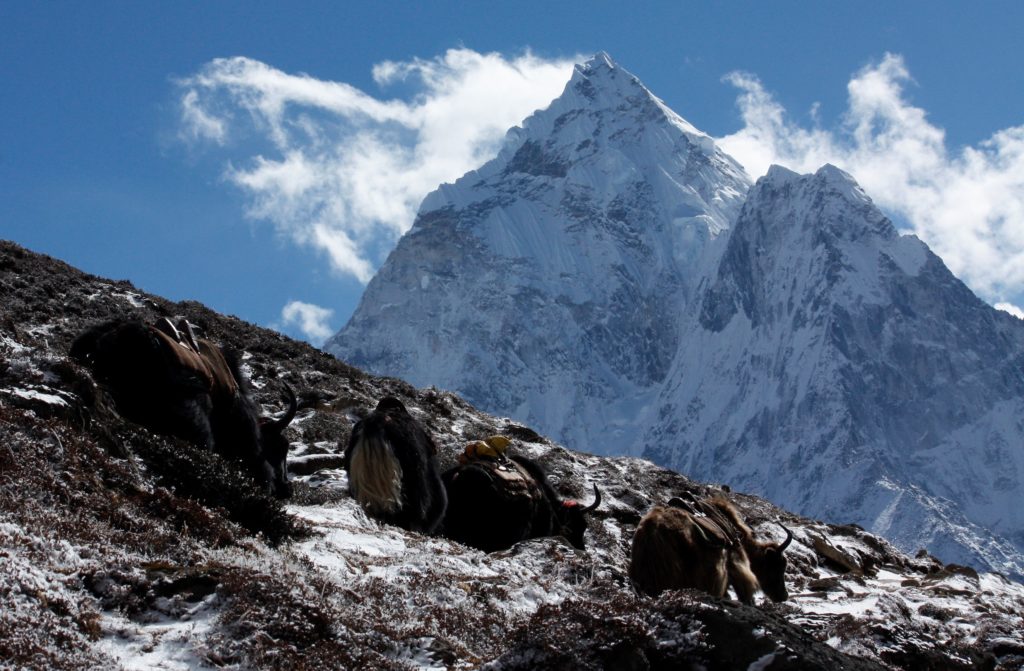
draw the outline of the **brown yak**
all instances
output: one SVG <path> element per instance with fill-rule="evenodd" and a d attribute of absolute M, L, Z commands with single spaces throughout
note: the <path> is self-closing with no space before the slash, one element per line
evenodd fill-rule
<path fill-rule="evenodd" d="M 95 326 L 82 333 L 72 345 L 70 355 L 91 369 L 95 380 L 106 387 L 122 415 L 155 431 L 188 440 L 241 464 L 267 492 L 281 498 L 291 496 L 286 463 L 289 445 L 282 432 L 297 413 L 298 405 L 294 394 L 286 388 L 288 408 L 281 419 L 263 418 L 260 407 L 251 396 L 237 358 L 207 340 L 196 338 L 188 325 L 187 337 L 176 338 L 169 335 L 179 333 L 169 321 L 163 320 L 156 326 L 132 319 L 116 319 Z"/>
<path fill-rule="evenodd" d="M 674 498 L 668 506 L 655 505 L 642 519 L 633 538 L 629 573 L 638 590 L 652 596 L 669 589 L 696 588 L 722 598 L 731 585 L 742 603 L 753 604 L 755 593 L 760 589 L 774 601 L 785 601 L 788 597 L 784 576 L 787 563 L 784 552 L 792 540 L 792 533 L 784 527 L 787 537 L 779 544 L 757 541 L 732 504 L 723 496 L 716 496 L 706 501 L 687 503 Z"/>

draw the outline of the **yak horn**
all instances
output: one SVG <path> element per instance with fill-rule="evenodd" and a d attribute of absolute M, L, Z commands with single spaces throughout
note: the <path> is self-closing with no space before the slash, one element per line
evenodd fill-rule
<path fill-rule="evenodd" d="M 786 527 L 779 522 L 779 526 L 783 528 L 787 535 L 785 540 L 780 544 L 778 549 L 780 553 L 784 552 L 788 547 L 793 539 L 793 535 L 791 531 Z"/>
<path fill-rule="evenodd" d="M 298 409 L 298 403 L 295 394 L 288 384 L 284 384 L 285 395 L 288 402 L 288 408 L 283 416 L 274 423 L 274 427 L 278 432 L 282 432 L 294 418 Z"/>
<path fill-rule="evenodd" d="M 595 493 L 595 498 L 594 502 L 590 505 L 582 509 L 582 513 L 588 513 L 594 511 L 599 505 L 601 501 L 601 495 L 600 491 L 596 485 L 592 485 Z"/>

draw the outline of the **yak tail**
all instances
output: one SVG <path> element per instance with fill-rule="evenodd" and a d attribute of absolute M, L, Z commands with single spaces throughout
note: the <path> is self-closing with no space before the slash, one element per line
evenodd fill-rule
<path fill-rule="evenodd" d="M 390 515 L 399 512 L 402 506 L 402 468 L 388 440 L 379 432 L 368 426 L 369 430 L 361 431 L 352 448 L 351 462 L 349 468 L 349 485 L 353 496 L 362 507 L 372 515 Z"/>

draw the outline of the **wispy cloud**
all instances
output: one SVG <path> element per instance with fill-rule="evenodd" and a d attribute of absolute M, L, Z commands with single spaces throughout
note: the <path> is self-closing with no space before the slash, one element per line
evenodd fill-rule
<path fill-rule="evenodd" d="M 210 114 L 198 104 L 199 97 L 197 92 L 190 90 L 183 95 L 180 104 L 181 108 L 182 124 L 179 137 L 187 142 L 210 141 L 220 145 L 224 144 L 226 133 L 226 121 Z"/>
<path fill-rule="evenodd" d="M 421 199 L 440 184 L 457 178 L 495 155 L 506 131 L 558 95 L 570 77 L 573 59 L 547 60 L 528 53 L 513 58 L 455 48 L 434 59 L 379 63 L 372 72 L 381 88 L 400 82 L 412 93 L 405 99 L 382 99 L 342 82 L 322 81 L 304 74 L 288 74 L 258 61 L 242 57 L 212 60 L 193 76 L 181 81 L 181 136 L 191 142 L 205 142 L 232 151 L 225 173 L 227 180 L 248 194 L 248 215 L 269 222 L 290 239 L 323 252 L 335 270 L 367 283 L 380 259 L 373 250 L 386 248 L 411 226 Z M 251 151 L 252 140 L 263 140 L 264 150 Z"/>
<path fill-rule="evenodd" d="M 997 303 L 994 307 L 1009 313 L 1020 319 L 1024 319 L 1024 310 L 1013 304 L 1003 302 L 1001 303 Z"/>
<path fill-rule="evenodd" d="M 944 131 L 929 121 L 925 111 L 909 103 L 904 89 L 912 80 L 902 57 L 890 54 L 855 74 L 848 85 L 848 108 L 839 129 L 803 128 L 788 118 L 787 113 L 752 73 L 732 73 L 725 79 L 742 91 L 737 101 L 745 124 L 741 130 L 718 141 L 755 176 L 764 174 L 771 163 L 778 163 L 801 172 L 811 172 L 828 161 L 851 173 L 881 207 L 897 215 L 946 262 L 950 269 L 988 300 L 998 301 L 1019 296 L 1024 288 L 1024 125 L 1001 130 L 976 147 L 947 148 Z"/>
<path fill-rule="evenodd" d="M 333 310 L 312 304 L 299 301 L 291 301 L 284 306 L 281 313 L 281 324 L 274 328 L 285 329 L 292 327 L 297 328 L 309 341 L 319 346 L 337 330 L 332 328 L 329 323 L 334 314 Z"/>

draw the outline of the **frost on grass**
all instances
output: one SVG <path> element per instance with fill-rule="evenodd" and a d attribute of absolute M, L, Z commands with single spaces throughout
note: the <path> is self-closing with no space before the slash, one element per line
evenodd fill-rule
<path fill-rule="evenodd" d="M 626 574 L 631 533 L 648 506 L 688 491 L 698 495 L 722 490 L 636 459 L 607 459 L 565 450 L 526 427 L 480 413 L 452 394 L 366 375 L 307 346 L 189 303 L 174 303 L 142 295 L 129 285 L 92 278 L 59 263 L 0 242 L 0 666 L 21 669 L 400 669 L 957 668 L 1019 668 L 1024 662 L 1024 587 L 1007 579 L 950 565 L 927 555 L 909 557 L 859 527 L 827 525 L 788 513 L 761 499 L 730 494 L 760 538 L 777 538 L 780 520 L 793 530 L 786 603 L 752 608 L 686 591 L 651 599 L 634 595 Z M 282 383 L 334 397 L 329 407 L 302 413 L 287 430 L 296 456 L 295 497 L 285 505 L 262 496 L 244 476 L 223 460 L 120 419 L 102 389 L 64 355 L 75 335 L 96 322 L 122 315 L 150 319 L 160 315 L 187 316 L 215 339 L 244 352 L 257 399 L 271 413 L 281 411 Z M 604 502 L 592 518 L 583 552 L 558 539 L 536 539 L 490 555 L 445 540 L 402 531 L 368 518 L 347 494 L 347 480 L 337 461 L 355 419 L 386 395 L 399 396 L 435 437 L 443 465 L 451 465 L 465 442 L 501 432 L 514 440 L 514 450 L 540 460 L 563 497 L 589 500 L 593 483 L 601 487 Z"/>

